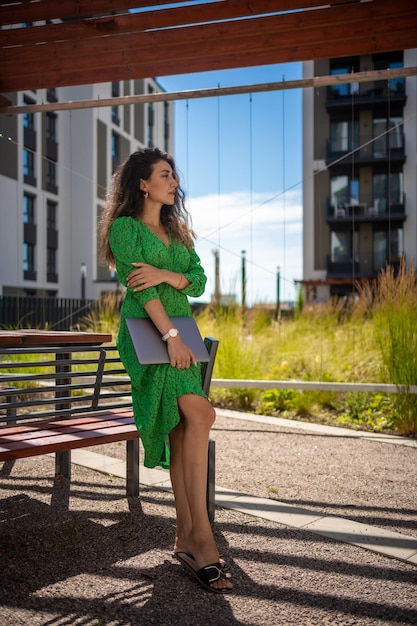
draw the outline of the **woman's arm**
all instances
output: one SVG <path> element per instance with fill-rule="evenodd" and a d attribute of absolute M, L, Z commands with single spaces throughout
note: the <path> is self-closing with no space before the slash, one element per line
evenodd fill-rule
<path fill-rule="evenodd" d="M 128 287 L 132 288 L 137 292 L 142 291 L 147 288 L 155 286 L 162 283 L 166 283 L 178 290 L 181 290 L 187 287 L 191 283 L 183 274 L 164 269 L 157 268 L 148 264 L 137 262 L 131 264 L 136 268 L 127 276 L 127 283 Z"/>
<path fill-rule="evenodd" d="M 175 337 L 169 337 L 166 342 L 171 366 L 188 369 L 191 364 L 196 364 L 196 359 L 192 351 L 182 340 L 179 334 Z M 173 326 L 171 321 L 166 312 L 159 298 L 148 301 L 144 307 L 146 312 L 160 332 L 163 337 Z"/>

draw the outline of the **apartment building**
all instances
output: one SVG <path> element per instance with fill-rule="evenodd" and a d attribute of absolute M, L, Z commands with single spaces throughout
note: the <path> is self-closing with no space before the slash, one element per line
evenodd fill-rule
<path fill-rule="evenodd" d="M 303 90 L 303 284 L 306 301 L 324 301 L 333 296 L 348 296 L 354 294 L 357 283 L 374 280 L 382 268 L 388 264 L 396 268 L 403 257 L 409 265 L 417 259 L 417 76 L 344 84 Z M 307 62 L 302 65 L 304 78 L 323 75 L 337 75 L 392 68 L 417 66 L 417 49 L 380 54 Z"/>
<path fill-rule="evenodd" d="M 29 113 L 17 116 L 0 116 L 0 294 L 4 296 L 27 296 L 98 299 L 104 292 L 117 288 L 114 275 L 98 261 L 97 226 L 112 172 L 133 151 L 149 146 L 155 146 L 173 152 L 173 103 L 167 102 L 129 105 L 116 104 L 112 107 L 77 109 L 69 111 Z M 20 105 L 89 100 L 162 92 L 162 88 L 154 78 L 128 81 L 6 94 L 13 104 Z"/>

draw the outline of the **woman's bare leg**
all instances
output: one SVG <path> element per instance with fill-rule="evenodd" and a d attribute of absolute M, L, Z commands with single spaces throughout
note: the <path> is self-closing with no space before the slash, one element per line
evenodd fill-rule
<path fill-rule="evenodd" d="M 214 539 L 207 512 L 206 497 L 207 467 L 207 457 L 209 433 L 215 419 L 215 412 L 210 404 L 204 397 L 188 394 L 179 398 L 179 406 L 182 417 L 182 421 L 170 434 L 171 450 L 171 477 L 176 504 L 177 516 L 177 535 L 175 549 L 192 554 L 199 568 L 203 567 L 209 564 L 219 562 L 219 554 Z M 233 587 L 228 580 L 221 580 L 214 585 L 220 587 Z"/>
<path fill-rule="evenodd" d="M 176 536 L 174 550 L 187 552 L 187 541 L 192 529 L 192 520 L 186 491 L 184 483 L 183 468 L 182 457 L 183 459 L 183 443 L 185 428 L 184 421 L 181 421 L 177 426 L 170 434 L 170 476 L 175 498 L 176 514 Z"/>

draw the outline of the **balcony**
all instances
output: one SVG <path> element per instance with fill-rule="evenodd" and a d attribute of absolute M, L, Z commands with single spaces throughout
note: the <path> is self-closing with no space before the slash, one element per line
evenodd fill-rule
<path fill-rule="evenodd" d="M 371 109 L 386 108 L 388 102 L 396 109 L 401 110 L 405 105 L 407 98 L 405 91 L 405 78 L 395 78 L 389 80 L 373 81 L 362 83 L 355 83 L 334 85 L 327 87 L 326 100 L 326 108 L 329 113 L 349 108 L 353 105 L 359 109 Z"/>
<path fill-rule="evenodd" d="M 362 136 L 354 142 L 349 137 L 339 137 L 333 140 L 328 140 L 326 147 L 326 165 L 335 167 L 340 165 L 344 166 L 353 164 L 360 165 L 371 165 L 388 162 L 404 164 L 406 159 L 404 133 L 402 128 L 396 127 L 390 132 L 378 137 L 368 136 Z"/>
<path fill-rule="evenodd" d="M 336 250 L 332 255 L 327 255 L 326 260 L 327 278 L 339 279 L 352 278 L 358 279 L 361 278 L 376 278 L 381 270 L 387 267 L 387 265 L 394 267 L 394 271 L 398 271 L 400 264 L 400 258 L 397 258 L 388 260 L 385 255 L 368 253 L 359 254 L 354 260 L 351 258 L 346 258 L 346 255 L 338 257 Z"/>
<path fill-rule="evenodd" d="M 353 198 L 334 198 L 333 201 L 328 200 L 326 211 L 326 222 L 329 224 L 355 223 L 376 222 L 386 222 L 393 219 L 403 221 L 406 219 L 405 205 L 405 193 L 398 193 L 394 199 L 393 197 L 390 205 L 386 197 L 380 197 L 376 198 L 366 194 L 361 195 L 359 199 Z"/>
<path fill-rule="evenodd" d="M 353 276 L 358 277 L 359 273 L 359 262 L 352 259 L 340 260 L 331 260 L 330 254 L 326 258 L 327 278 L 350 278 Z"/>

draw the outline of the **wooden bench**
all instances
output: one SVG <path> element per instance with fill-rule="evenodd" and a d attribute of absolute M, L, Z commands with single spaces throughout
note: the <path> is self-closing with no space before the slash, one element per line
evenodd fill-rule
<path fill-rule="evenodd" d="M 71 478 L 71 450 L 126 440 L 126 492 L 128 497 L 139 497 L 139 435 L 133 419 L 129 380 L 121 362 L 115 345 L 102 345 L 112 340 L 108 334 L 23 331 L 0 332 L 0 461 L 11 462 L 26 457 L 55 453 L 55 473 Z M 209 467 L 207 483 L 207 503 L 210 519 L 214 520 L 215 498 L 215 441 L 209 440 Z M 208 395 L 218 346 L 217 339 L 207 337 L 205 341 L 211 360 L 202 366 L 203 388 Z"/>

